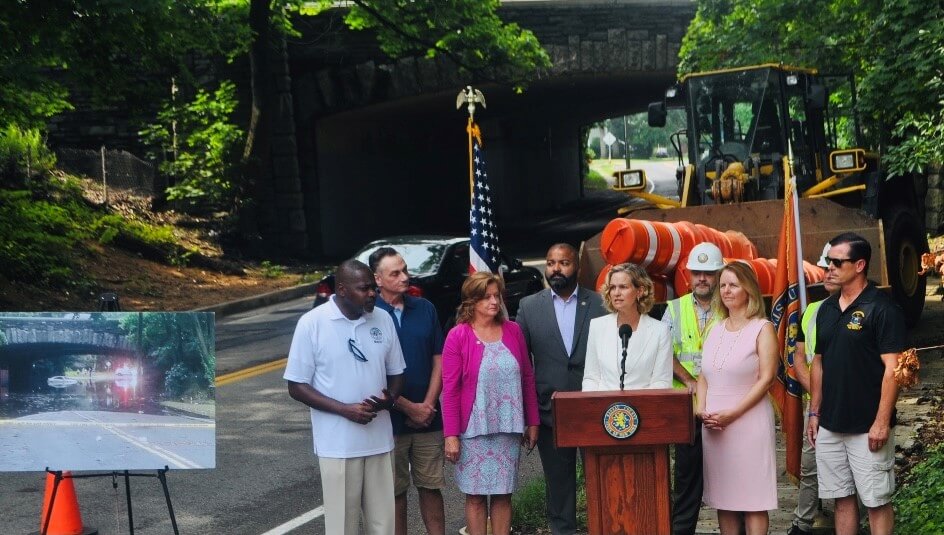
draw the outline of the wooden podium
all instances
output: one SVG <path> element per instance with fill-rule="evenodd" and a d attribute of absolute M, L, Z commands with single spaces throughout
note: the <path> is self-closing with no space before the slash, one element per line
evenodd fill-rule
<path fill-rule="evenodd" d="M 671 535 L 670 475 L 668 445 L 675 443 L 691 443 L 694 437 L 693 397 L 684 390 L 654 389 L 592 392 L 556 392 L 552 398 L 556 446 L 561 447 L 580 447 L 584 451 L 589 533 L 597 535 Z M 615 438 L 611 433 L 618 435 L 631 434 L 625 438 Z"/>

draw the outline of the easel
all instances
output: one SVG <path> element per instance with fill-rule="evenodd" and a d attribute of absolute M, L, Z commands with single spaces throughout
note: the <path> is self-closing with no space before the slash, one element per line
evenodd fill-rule
<path fill-rule="evenodd" d="M 133 514 L 130 483 L 130 477 L 155 477 L 160 480 L 168 509 L 169 516 L 172 524 L 174 534 L 179 535 L 178 529 L 167 483 L 166 476 L 169 468 L 166 464 L 163 469 L 157 469 L 155 474 L 131 473 L 127 470 L 100 473 L 64 476 L 62 471 L 52 471 L 47 467 L 46 472 L 55 476 L 53 488 L 40 535 L 47 535 L 57 491 L 60 483 L 64 478 L 77 479 L 111 477 L 113 488 L 117 490 L 119 476 L 123 476 L 125 483 L 129 531 L 130 535 L 134 535 Z M 104 312 L 111 311 L 120 311 L 120 307 L 117 294 L 110 292 L 99 295 L 99 309 Z"/>
<path fill-rule="evenodd" d="M 127 470 L 121 472 L 117 471 L 100 473 L 63 476 L 63 471 L 52 471 L 47 467 L 45 471 L 55 476 L 53 488 L 40 535 L 47 535 L 48 530 L 59 485 L 64 478 L 79 479 L 105 477 L 111 477 L 113 488 L 117 489 L 119 476 L 123 475 L 125 482 L 129 531 L 130 535 L 134 535 L 133 515 L 130 482 L 130 477 L 155 477 L 160 480 L 167 505 L 170 519 L 172 524 L 174 534 L 179 535 L 179 533 L 166 479 L 166 474 L 170 468 L 166 466 L 162 469 L 156 470 L 156 474 L 145 474 L 131 473 Z"/>

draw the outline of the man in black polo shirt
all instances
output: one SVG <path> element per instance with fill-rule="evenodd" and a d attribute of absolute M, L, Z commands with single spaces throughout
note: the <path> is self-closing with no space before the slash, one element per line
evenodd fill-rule
<path fill-rule="evenodd" d="M 865 239 L 855 233 L 843 233 L 831 240 L 826 280 L 841 289 L 824 302 L 817 316 L 816 352 L 811 369 L 811 399 L 807 434 L 816 451 L 820 498 L 835 498 L 835 526 L 837 535 L 855 535 L 858 529 L 857 493 L 868 510 L 872 535 L 891 535 L 895 526 L 891 499 L 894 489 L 894 442 L 891 428 L 895 425 L 895 405 L 899 391 L 893 377 L 898 356 L 905 346 L 905 330 L 903 314 L 891 298 L 866 279 L 872 250 Z"/>

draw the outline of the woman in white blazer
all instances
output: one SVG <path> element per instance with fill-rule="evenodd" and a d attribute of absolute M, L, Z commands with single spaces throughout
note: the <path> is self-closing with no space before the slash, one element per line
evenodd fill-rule
<path fill-rule="evenodd" d="M 622 351 L 622 341 L 619 335 L 619 327 L 627 323 L 633 332 L 628 343 L 625 364 L 624 389 L 672 388 L 672 346 L 668 325 L 647 315 L 654 302 L 652 281 L 646 272 L 635 264 L 625 263 L 612 267 L 601 290 L 604 305 L 611 313 L 590 321 L 582 391 L 618 390 L 620 386 Z"/>

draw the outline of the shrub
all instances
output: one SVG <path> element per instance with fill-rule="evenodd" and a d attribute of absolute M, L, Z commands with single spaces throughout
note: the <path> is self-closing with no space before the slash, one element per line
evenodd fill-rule
<path fill-rule="evenodd" d="M 239 127 L 229 121 L 237 105 L 235 84 L 224 80 L 216 91 L 211 92 L 200 89 L 192 102 L 182 105 L 168 105 L 159 113 L 155 124 L 150 125 L 141 132 L 143 141 L 152 147 L 149 157 L 158 163 L 160 171 L 173 178 L 173 184 L 167 190 L 169 200 L 182 200 L 194 205 L 225 206 L 231 202 L 234 196 L 234 184 L 235 164 L 238 160 L 239 143 L 243 134 Z M 176 158 L 162 161 L 163 155 L 175 152 Z"/>
<path fill-rule="evenodd" d="M 88 283 L 77 270 L 77 259 L 88 253 L 83 241 L 93 239 L 105 244 L 113 242 L 126 247 L 141 244 L 167 258 L 181 251 L 170 227 L 149 225 L 141 222 L 127 220 L 116 214 L 103 214 L 92 209 L 81 201 L 81 192 L 70 181 L 46 180 L 32 190 L 0 190 L 0 274 L 12 281 L 21 281 L 42 286 L 73 288 L 80 288 Z"/>
<path fill-rule="evenodd" d="M 944 533 L 944 509 L 940 505 L 944 500 L 944 480 L 940 477 L 944 470 L 944 444 L 938 444 L 929 451 L 927 458 L 913 468 L 896 494 L 893 502 L 896 510 L 896 532 L 914 534 Z"/>
<path fill-rule="evenodd" d="M 29 281 L 43 285 L 62 285 L 69 286 L 81 282 L 74 272 L 76 252 L 76 241 L 87 236 L 83 223 L 89 220 L 75 213 L 75 202 L 53 203 L 44 199 L 34 199 L 31 192 L 0 190 L 0 272 L 12 280 Z"/>
<path fill-rule="evenodd" d="M 273 264 L 271 261 L 265 260 L 261 262 L 260 266 L 262 274 L 265 278 L 278 278 L 282 277 L 285 273 L 283 267 L 277 264 Z"/>
<path fill-rule="evenodd" d="M 22 129 L 16 125 L 11 124 L 0 130 L 0 184 L 16 184 L 27 178 L 27 167 L 32 172 L 46 173 L 54 167 L 56 160 L 55 156 L 46 145 L 42 135 L 38 129 Z"/>

